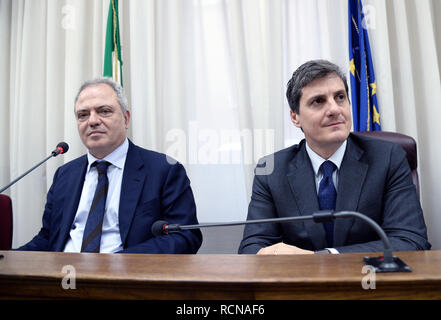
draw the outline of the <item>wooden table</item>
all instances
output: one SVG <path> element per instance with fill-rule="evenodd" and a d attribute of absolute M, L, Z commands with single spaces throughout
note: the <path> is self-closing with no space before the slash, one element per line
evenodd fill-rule
<path fill-rule="evenodd" d="M 282 256 L 230 255 L 158 255 L 67 253 L 0 251 L 4 256 L 0 261 L 0 299 L 46 298 L 53 299 L 148 299 L 171 300 L 241 300 L 328 299 L 441 299 L 441 251 L 394 252 L 414 270 L 409 273 L 375 273 L 375 289 L 364 290 L 362 286 L 362 279 L 370 274 L 362 272 L 364 255 L 377 256 L 382 253 L 358 254 Z M 75 289 L 63 289 L 63 279 L 65 285 L 75 286 Z"/>

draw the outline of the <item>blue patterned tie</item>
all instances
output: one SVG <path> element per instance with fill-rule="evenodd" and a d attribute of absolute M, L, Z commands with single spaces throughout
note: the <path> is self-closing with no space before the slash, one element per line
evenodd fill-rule
<path fill-rule="evenodd" d="M 328 210 L 332 211 L 335 210 L 336 198 L 336 190 L 332 178 L 332 174 L 336 167 L 331 161 L 327 160 L 328 161 L 323 162 L 320 168 L 322 169 L 323 177 L 319 185 L 318 197 L 319 205 L 320 210 Z M 333 247 L 333 240 L 334 222 L 325 222 L 324 226 L 326 234 L 326 238 L 328 247 Z"/>
<path fill-rule="evenodd" d="M 94 196 L 84 231 L 81 252 L 100 252 L 100 246 L 102 230 L 108 186 L 107 168 L 111 163 L 104 161 L 99 162 L 95 161 L 91 166 L 96 166 L 98 173 L 98 181 Z"/>

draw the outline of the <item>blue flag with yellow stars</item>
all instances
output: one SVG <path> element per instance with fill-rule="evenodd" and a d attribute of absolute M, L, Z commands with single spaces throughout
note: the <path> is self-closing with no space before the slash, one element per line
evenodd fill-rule
<path fill-rule="evenodd" d="M 348 0 L 349 28 L 348 27 L 349 37 L 349 60 L 352 107 L 354 131 L 381 131 L 380 117 L 377 100 L 376 89 L 376 84 L 367 29 L 365 25 L 363 9 L 361 0 Z"/>

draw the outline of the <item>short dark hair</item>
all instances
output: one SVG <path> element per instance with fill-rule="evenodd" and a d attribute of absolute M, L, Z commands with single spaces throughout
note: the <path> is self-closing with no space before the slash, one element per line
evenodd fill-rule
<path fill-rule="evenodd" d="M 346 77 L 337 65 L 326 60 L 311 60 L 300 66 L 293 74 L 290 80 L 288 81 L 286 95 L 291 110 L 299 115 L 300 101 L 302 94 L 302 89 L 316 79 L 324 77 L 329 74 L 334 73 L 343 81 L 348 99 L 349 100 L 348 86 Z"/>

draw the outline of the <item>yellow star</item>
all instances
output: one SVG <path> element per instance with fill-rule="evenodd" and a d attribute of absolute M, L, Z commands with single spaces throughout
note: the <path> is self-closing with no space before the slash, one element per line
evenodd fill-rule
<path fill-rule="evenodd" d="M 370 86 L 372 89 L 372 95 L 371 93 L 372 97 L 375 93 L 376 95 L 376 82 L 372 83 L 371 82 Z"/>
<path fill-rule="evenodd" d="M 380 115 L 377 111 L 377 109 L 375 105 L 373 108 L 373 119 L 374 123 L 378 123 L 376 124 L 380 125 Z"/>
<path fill-rule="evenodd" d="M 352 75 L 355 77 L 355 66 L 354 59 L 352 59 L 351 61 L 350 59 L 349 68 L 349 69 Z"/>

